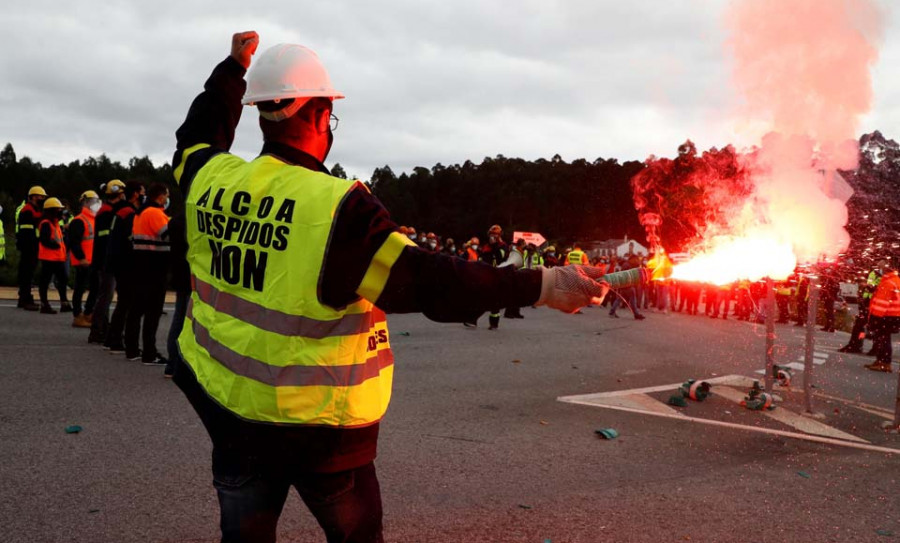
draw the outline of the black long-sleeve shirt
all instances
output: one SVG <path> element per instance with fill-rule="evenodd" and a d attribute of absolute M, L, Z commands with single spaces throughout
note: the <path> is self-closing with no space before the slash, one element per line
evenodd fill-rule
<path fill-rule="evenodd" d="M 36 254 L 38 250 L 38 234 L 37 230 L 41 219 L 41 213 L 29 204 L 26 204 L 21 210 L 17 220 L 16 247 L 20 252 L 28 254 Z"/>
<path fill-rule="evenodd" d="M 92 266 L 99 270 L 104 269 L 107 255 L 109 238 L 113 219 L 115 215 L 115 209 L 106 201 L 98 211 L 95 217 L 95 238 L 93 246 L 92 262 Z"/>
<path fill-rule="evenodd" d="M 85 223 L 81 220 L 71 220 L 67 229 L 67 238 L 69 250 L 74 258 L 80 261 L 84 261 L 86 258 L 83 250 L 82 243 L 85 233 Z"/>
<path fill-rule="evenodd" d="M 388 279 L 373 303 L 384 311 L 394 313 L 421 312 L 433 320 L 445 322 L 468 322 L 490 308 L 533 305 L 540 295 L 541 273 L 535 270 L 516 271 L 510 268 L 496 268 L 480 263 L 471 263 L 407 245 L 391 266 Z M 250 461 L 252 469 L 263 469 L 267 466 L 295 465 L 300 469 L 319 471 L 340 471 L 366 464 L 375 457 L 379 424 L 351 429 L 311 427 L 277 426 L 248 422 L 235 416 L 210 399 L 203 391 L 191 371 L 176 372 L 176 380 L 204 422 L 214 443 L 214 463 L 221 469 L 234 469 Z M 321 297 L 324 304 L 340 309 L 359 298 L 360 285 L 379 249 L 398 228 L 377 198 L 359 184 L 346 196 L 338 209 L 323 266 Z M 176 133 L 177 146 L 172 165 L 186 200 L 192 179 L 210 158 L 231 148 L 242 110 L 240 100 L 246 87 L 243 67 L 230 56 L 217 66 L 192 104 L 185 121 Z M 329 173 L 322 163 L 305 152 L 274 142 L 265 142 L 261 154 L 272 154 L 285 162 L 315 171 Z M 199 143 L 210 147 L 193 149 Z"/>

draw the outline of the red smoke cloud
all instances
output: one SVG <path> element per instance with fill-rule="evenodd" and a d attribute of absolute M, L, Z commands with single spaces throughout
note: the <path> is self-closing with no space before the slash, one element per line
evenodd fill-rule
<path fill-rule="evenodd" d="M 870 68 L 877 58 L 877 45 L 881 35 L 881 16 L 873 0 L 739 0 L 731 3 L 725 18 L 731 35 L 727 44 L 733 60 L 733 81 L 742 99 L 740 127 L 761 127 L 768 133 L 757 146 L 737 154 L 729 147 L 696 155 L 695 149 L 682 147 L 676 160 L 648 158 L 647 167 L 632 180 L 636 206 L 652 246 L 671 228 L 675 228 L 678 248 L 693 253 L 692 261 L 676 267 L 675 277 L 725 283 L 739 278 L 786 277 L 799 261 L 834 258 L 848 247 L 846 202 L 853 192 L 835 170 L 856 168 L 858 157 L 856 133 L 860 116 L 870 109 L 872 98 Z"/>

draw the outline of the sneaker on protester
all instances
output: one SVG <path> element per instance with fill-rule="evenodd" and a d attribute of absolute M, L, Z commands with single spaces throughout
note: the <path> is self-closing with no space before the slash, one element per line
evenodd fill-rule
<path fill-rule="evenodd" d="M 131 352 L 126 351 L 126 357 L 129 361 L 133 361 L 140 360 L 142 357 L 142 352 L 139 348 L 137 351 Z"/>
<path fill-rule="evenodd" d="M 142 361 L 143 364 L 149 366 L 153 366 L 168 365 L 168 360 L 160 355 L 158 353 L 155 357 L 151 358 L 144 358 Z"/>

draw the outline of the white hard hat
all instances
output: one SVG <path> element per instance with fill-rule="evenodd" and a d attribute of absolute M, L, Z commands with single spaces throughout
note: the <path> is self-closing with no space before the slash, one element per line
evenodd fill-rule
<path fill-rule="evenodd" d="M 341 99 L 345 96 L 333 88 L 328 73 L 315 52 L 305 46 L 290 44 L 279 44 L 270 48 L 257 58 L 250 69 L 247 78 L 247 89 L 241 104 L 253 105 L 259 102 L 296 99 L 295 103 L 301 105 L 311 98 L 318 97 Z"/>

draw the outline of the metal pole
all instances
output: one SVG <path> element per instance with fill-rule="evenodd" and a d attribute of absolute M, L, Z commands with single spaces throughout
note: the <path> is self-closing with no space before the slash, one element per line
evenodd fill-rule
<path fill-rule="evenodd" d="M 804 377 L 803 382 L 805 406 L 807 413 L 813 413 L 812 406 L 812 393 L 815 339 L 815 331 L 817 316 L 818 301 L 820 290 L 819 286 L 813 284 L 810 279 L 809 289 L 808 310 L 806 329 L 806 335 L 804 365 Z"/>
<path fill-rule="evenodd" d="M 765 354 L 766 360 L 765 377 L 764 382 L 766 391 L 771 393 L 773 389 L 774 355 L 775 329 L 775 315 L 774 317 L 775 301 L 774 282 L 770 277 L 766 277 L 766 339 Z"/>

